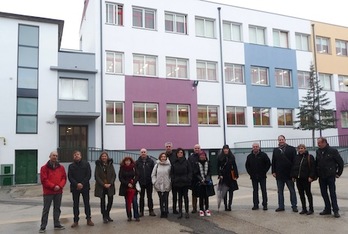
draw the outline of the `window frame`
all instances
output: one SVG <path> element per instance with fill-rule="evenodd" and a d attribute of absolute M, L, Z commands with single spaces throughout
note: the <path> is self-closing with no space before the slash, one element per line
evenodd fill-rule
<path fill-rule="evenodd" d="M 324 91 L 333 91 L 332 78 L 332 74 L 323 73 L 319 73 L 319 80 L 320 84 L 322 87 Z M 327 84 L 331 85 L 329 86 L 331 87 L 327 88 Z"/>
<path fill-rule="evenodd" d="M 111 51 L 106 51 L 105 54 L 106 62 L 105 67 L 106 65 L 106 73 L 109 74 L 124 74 L 124 54 L 123 52 Z M 109 71 L 108 66 L 108 55 L 112 55 L 113 57 L 113 66 L 112 71 Z M 121 63 L 119 67 L 120 67 L 121 71 L 119 73 L 117 70 L 117 64 L 119 64 L 118 60 L 117 59 L 117 55 L 120 55 L 121 57 Z"/>
<path fill-rule="evenodd" d="M 243 24 L 234 22 L 228 21 L 223 21 L 223 39 L 226 41 L 231 41 L 242 42 L 242 25 Z M 227 39 L 227 32 L 225 30 L 225 26 L 228 27 L 229 27 L 229 36 Z M 233 32 L 235 32 L 234 27 L 237 27 L 239 35 L 237 35 Z"/>
<path fill-rule="evenodd" d="M 276 87 L 291 88 L 292 86 L 292 75 L 291 70 L 287 69 L 275 68 L 275 79 Z M 290 85 L 286 85 L 286 79 L 288 79 L 288 84 Z M 278 83 L 279 79 L 281 79 L 281 84 Z M 288 77 L 287 77 L 283 74 L 288 74 Z"/>
<path fill-rule="evenodd" d="M 266 28 L 264 27 L 253 25 L 249 25 L 249 43 L 254 44 L 263 45 L 267 45 L 266 30 Z M 258 35 L 260 31 L 261 32 L 262 32 L 263 41 L 260 40 Z M 255 33 L 255 38 L 252 38 L 251 35 L 251 30 L 255 30 L 254 35 Z"/>
<path fill-rule="evenodd" d="M 124 124 L 124 102 L 120 101 L 106 101 L 106 107 L 105 111 L 106 111 L 105 119 L 105 123 L 108 124 Z M 113 114 L 112 112 L 113 121 L 108 121 L 108 104 L 114 105 L 113 106 Z M 118 109 L 117 105 L 121 104 L 121 109 L 122 113 L 121 114 L 122 121 L 118 121 L 118 116 L 120 115 L 117 111 Z"/>
<path fill-rule="evenodd" d="M 296 47 L 297 50 L 304 51 L 309 51 L 311 50 L 310 43 L 310 35 L 302 33 L 295 33 Z M 306 41 L 306 43 L 303 42 Z"/>
<path fill-rule="evenodd" d="M 342 56 L 347 57 L 348 55 L 348 41 L 336 39 L 335 41 L 336 55 L 338 56 Z M 339 42 L 339 46 L 338 44 Z"/>
<path fill-rule="evenodd" d="M 159 105 L 158 103 L 142 102 L 133 102 L 132 105 L 132 121 L 133 125 L 151 126 L 154 126 L 159 125 Z M 145 105 L 143 106 L 144 112 L 144 121 L 143 123 L 137 122 L 135 122 L 135 105 L 138 105 L 136 104 Z M 149 105 L 155 105 L 156 113 L 156 121 L 158 122 L 152 123 L 147 121 L 148 118 L 147 113 L 147 106 Z"/>
<path fill-rule="evenodd" d="M 157 13 L 156 9 L 147 8 L 135 6 L 133 6 L 132 9 L 132 26 L 135 28 L 151 30 L 155 31 L 156 29 L 157 31 Z M 139 12 L 141 11 L 141 25 L 135 25 L 135 20 L 134 22 L 135 14 L 135 10 Z M 153 15 L 153 19 L 149 18 L 149 20 L 153 20 L 153 28 L 152 28 L 146 25 L 148 24 L 147 18 L 149 13 L 152 13 Z"/>
<path fill-rule="evenodd" d="M 331 54 L 330 47 L 330 38 L 318 36 L 316 36 L 316 41 L 315 39 L 316 45 L 316 49 L 319 54 Z M 324 45 L 326 44 L 322 42 L 326 42 L 328 44 Z"/>
<path fill-rule="evenodd" d="M 348 86 L 345 85 L 344 82 L 346 79 L 348 82 L 348 76 L 342 75 L 338 75 L 338 81 L 339 91 L 342 92 L 348 92 Z"/>
<path fill-rule="evenodd" d="M 88 101 L 89 99 L 89 80 L 87 79 L 75 78 L 63 77 L 59 77 L 59 87 L 58 96 L 59 100 L 68 101 Z M 85 99 L 81 98 L 76 98 L 75 96 L 77 91 L 76 90 L 75 86 L 81 86 L 77 84 L 75 84 L 75 81 L 82 81 L 86 82 L 85 86 L 86 90 L 83 90 L 87 92 L 86 93 L 85 95 L 86 97 Z M 63 80 L 70 81 L 72 82 L 71 87 L 71 91 L 72 97 L 70 98 L 63 98 L 61 93 L 63 88 L 67 88 L 66 87 L 62 87 L 61 81 Z M 79 90 L 81 90 L 80 88 Z"/>
<path fill-rule="evenodd" d="M 188 23 L 187 18 L 187 14 L 178 13 L 172 12 L 165 12 L 165 32 L 170 33 L 174 33 L 178 34 L 187 35 L 188 34 L 188 30 L 187 23 Z M 173 25 L 173 30 L 168 30 L 167 27 L 167 21 L 166 16 L 168 15 L 172 15 L 173 19 L 172 23 Z M 184 28 L 183 26 L 184 32 L 179 31 L 178 28 L 178 23 L 179 23 L 177 19 L 179 16 L 184 18 Z"/>
<path fill-rule="evenodd" d="M 38 109 L 39 107 L 38 98 L 32 97 L 17 97 L 16 102 L 17 102 L 16 109 L 16 133 L 19 134 L 37 134 L 38 132 Z M 30 100 L 34 100 L 35 104 L 34 110 L 30 112 L 29 112 L 25 110 L 20 110 L 20 106 L 24 107 L 24 105 L 20 105 L 20 100 Z M 34 126 L 31 126 L 29 130 L 24 131 L 24 130 L 20 128 L 24 124 L 20 124 L 20 122 L 24 121 L 26 123 L 25 119 L 29 120 L 30 117 L 32 124 L 33 122 Z M 27 109 L 31 106 L 29 105 L 25 105 L 25 108 Z M 29 124 L 25 124 L 26 126 Z"/>
<path fill-rule="evenodd" d="M 269 86 L 269 68 L 265 67 L 257 66 L 252 66 L 250 67 L 251 77 L 251 83 L 252 85 L 265 86 Z M 264 69 L 266 73 L 266 81 L 265 83 L 261 83 L 262 81 L 261 72 L 261 68 L 262 70 Z M 253 78 L 254 78 L 253 74 L 253 70 L 257 69 L 258 82 L 260 83 L 254 82 Z"/>
<path fill-rule="evenodd" d="M 195 35 L 196 37 L 211 38 L 215 39 L 216 37 L 215 19 L 203 17 L 196 16 L 195 19 L 195 24 L 196 28 Z M 198 20 L 203 21 L 203 33 L 202 35 L 198 35 L 197 26 L 197 22 Z M 213 35 L 208 35 L 207 30 L 208 32 L 207 27 L 208 27 L 207 22 L 213 23 L 212 24 L 213 27 L 212 30 Z"/>
<path fill-rule="evenodd" d="M 224 68 L 225 81 L 226 83 L 241 84 L 245 84 L 244 75 L 245 77 L 244 72 L 245 72 L 244 65 L 241 64 L 225 63 Z M 241 78 L 236 78 L 236 75 L 239 73 L 235 71 L 238 69 L 240 69 Z M 237 81 L 238 80 L 240 81 Z"/>
<path fill-rule="evenodd" d="M 348 110 L 344 110 L 346 111 L 341 111 L 341 128 L 348 128 Z"/>
<path fill-rule="evenodd" d="M 123 24 L 124 18 L 123 20 L 124 13 L 124 9 L 122 4 L 115 3 L 109 2 L 105 2 L 105 9 L 106 13 L 105 18 L 106 16 L 105 22 L 106 24 L 111 25 L 123 26 Z M 111 12 L 112 16 L 111 22 L 109 22 L 110 17 L 108 9 L 111 8 Z"/>
<path fill-rule="evenodd" d="M 284 30 L 277 29 L 273 29 L 273 43 L 274 47 L 287 48 L 289 48 L 289 32 Z M 279 44 L 274 43 L 278 40 L 275 39 L 278 39 L 279 43 Z M 283 41 L 284 39 L 284 35 L 285 37 L 285 41 Z"/>
<path fill-rule="evenodd" d="M 158 57 L 154 55 L 138 54 L 133 54 L 133 75 L 137 76 L 141 76 L 156 77 L 158 76 Z M 139 60 L 139 70 L 140 72 L 138 73 L 135 72 L 135 57 L 142 57 L 142 60 Z M 148 74 L 150 71 L 149 67 L 149 63 L 151 63 L 150 59 L 154 59 L 155 64 L 151 66 L 155 66 L 154 69 L 153 68 L 155 74 Z M 142 68 L 140 68 L 140 61 L 143 61 Z M 139 73 L 141 72 L 142 69 L 144 72 L 144 73 Z M 147 72 L 144 71 L 149 71 Z"/>
<path fill-rule="evenodd" d="M 238 106 L 227 106 L 226 109 L 226 120 L 227 126 L 246 126 L 246 107 Z M 239 116 L 242 115 L 239 113 L 243 113 L 243 117 Z M 238 110 L 242 110 L 243 111 L 238 111 Z M 244 123 L 239 123 L 242 122 Z"/>
<path fill-rule="evenodd" d="M 263 107 L 253 107 L 253 123 L 254 127 L 270 127 L 271 125 L 271 108 Z M 263 124 L 264 121 L 263 120 L 264 118 L 263 117 L 264 115 L 266 119 L 267 118 L 266 114 L 261 113 L 265 110 L 269 113 L 268 120 L 268 124 Z M 256 124 L 257 118 L 259 115 L 260 123 L 261 124 Z M 256 113 L 256 109 L 259 109 L 258 113 L 257 111 Z"/>
<path fill-rule="evenodd" d="M 217 62 L 211 61 L 201 60 L 197 60 L 196 63 L 196 74 L 197 80 L 204 81 L 208 81 L 213 82 L 218 81 L 218 75 Z M 211 79 L 210 76 L 211 72 L 208 71 L 213 71 L 215 76 L 214 79 Z M 214 66 L 214 69 L 209 69 L 209 66 Z M 201 67 L 199 67 L 198 64 L 204 65 Z M 204 68 L 202 67 L 204 66 Z M 204 71 L 202 70 L 204 69 Z"/>
<path fill-rule="evenodd" d="M 310 88 L 309 84 L 310 86 L 310 72 L 308 71 L 297 71 L 298 84 L 298 88 L 301 89 L 308 89 Z M 300 85 L 300 84 L 304 84 L 305 85 Z"/>
<path fill-rule="evenodd" d="M 168 57 L 166 57 L 166 78 L 181 79 L 188 79 L 189 77 L 189 60 L 184 58 Z M 181 67 L 184 69 L 185 69 L 186 76 L 180 76 L 180 72 L 178 71 L 182 70 Z M 168 67 L 172 68 L 170 69 L 171 71 L 174 70 L 175 75 L 173 76 L 169 76 L 174 72 L 170 72 L 169 74 Z M 170 64 L 169 65 L 168 60 L 175 60 L 175 64 Z M 182 66 L 178 63 L 180 62 L 185 63 L 185 66 Z"/>
<path fill-rule="evenodd" d="M 167 126 L 190 126 L 191 123 L 190 118 L 190 105 L 188 104 L 167 104 L 166 107 L 166 114 L 167 112 L 166 118 L 166 122 Z M 176 122 L 174 123 L 169 123 L 168 118 L 168 111 L 170 110 L 169 107 L 173 107 L 175 108 L 175 112 L 176 116 L 175 117 Z M 180 115 L 180 109 L 183 108 L 187 108 L 187 123 L 181 123 L 182 121 L 181 122 L 182 117 Z"/>
<path fill-rule="evenodd" d="M 278 108 L 277 111 L 277 119 L 278 127 L 293 127 L 294 120 L 294 116 L 293 113 L 294 113 L 293 109 L 287 108 Z M 287 116 L 290 116 L 291 116 L 291 123 L 289 124 L 287 124 Z M 281 122 L 280 118 L 283 117 L 284 121 L 283 120 L 284 124 L 281 124 Z M 290 110 L 290 115 L 287 113 L 285 112 L 289 112 Z"/>
<path fill-rule="evenodd" d="M 198 125 L 201 126 L 219 126 L 219 106 L 215 105 L 199 105 L 197 106 L 198 116 L 197 114 L 198 120 Z M 200 109 L 205 109 L 204 113 L 202 112 L 201 114 L 206 116 L 202 116 L 202 120 L 206 120 L 206 123 L 199 123 L 200 115 Z M 214 113 L 216 113 L 216 118 L 215 116 L 216 122 L 212 122 L 211 119 L 214 119 L 210 116 Z M 213 112 L 213 109 L 217 110 L 215 111 L 217 112 Z"/>

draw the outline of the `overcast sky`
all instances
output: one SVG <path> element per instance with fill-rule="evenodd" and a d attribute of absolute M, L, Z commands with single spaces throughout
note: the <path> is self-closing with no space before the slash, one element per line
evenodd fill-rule
<path fill-rule="evenodd" d="M 307 19 L 344 26 L 348 28 L 348 18 L 347 13 L 346 0 L 276 0 L 209 0 L 211 1 L 225 3 L 231 5 L 254 9 Z M 0 11 L 5 12 L 44 17 L 65 20 L 64 27 L 62 44 L 62 48 L 71 49 L 78 49 L 79 45 L 79 29 L 83 8 L 84 0 L 0 0 Z"/>

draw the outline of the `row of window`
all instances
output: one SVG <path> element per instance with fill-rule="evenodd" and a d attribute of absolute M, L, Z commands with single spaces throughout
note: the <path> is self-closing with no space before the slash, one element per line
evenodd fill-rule
<path fill-rule="evenodd" d="M 153 30 L 157 30 L 156 10 L 152 9 L 133 6 L 132 11 L 132 27 Z M 165 12 L 165 31 L 167 32 L 188 35 L 187 19 L 188 15 L 184 14 L 169 12 Z M 216 19 L 201 17 L 196 16 L 195 19 L 195 35 L 199 37 L 216 38 Z M 242 23 L 226 21 L 223 21 L 223 36 L 224 40 L 242 42 Z M 123 5 L 115 3 L 106 3 L 106 23 L 113 25 L 123 25 Z M 249 25 L 249 43 L 264 45 L 267 45 L 267 34 L 266 27 L 251 25 Z M 289 32 L 285 30 L 273 29 L 273 44 L 275 47 L 290 48 L 289 37 Z M 310 35 L 301 33 L 295 33 L 296 47 L 297 50 L 310 51 Z M 331 53 L 330 48 L 330 38 L 316 36 L 316 48 L 319 53 Z M 336 55 L 347 56 L 348 41 L 335 39 L 336 49 Z"/>
<path fill-rule="evenodd" d="M 157 103 L 133 103 L 133 125 L 159 125 L 159 107 Z M 167 104 L 166 107 L 167 125 L 169 126 L 173 125 L 188 126 L 191 124 L 190 119 L 190 105 L 180 104 Z M 198 124 L 200 125 L 219 126 L 219 106 L 209 105 L 198 105 Z M 106 123 L 111 124 L 124 124 L 124 102 L 108 101 L 106 103 Z M 232 126 L 246 126 L 246 107 L 226 106 L 226 115 L 227 125 Z M 271 108 L 267 108 L 253 107 L 253 122 L 254 126 L 271 126 L 270 117 Z M 278 122 L 278 126 L 293 126 L 293 109 L 277 109 Z"/>

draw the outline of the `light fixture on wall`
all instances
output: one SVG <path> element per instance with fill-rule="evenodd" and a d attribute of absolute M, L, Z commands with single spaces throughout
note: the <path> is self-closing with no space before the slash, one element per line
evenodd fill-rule
<path fill-rule="evenodd" d="M 198 80 L 194 80 L 192 84 L 192 89 L 193 89 L 198 86 L 199 82 Z"/>
<path fill-rule="evenodd" d="M 3 145 L 6 145 L 6 138 L 4 137 L 0 137 L 0 139 L 4 140 L 3 141 Z"/>

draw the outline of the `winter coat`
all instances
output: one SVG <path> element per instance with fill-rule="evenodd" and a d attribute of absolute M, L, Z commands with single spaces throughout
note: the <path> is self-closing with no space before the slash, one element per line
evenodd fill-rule
<path fill-rule="evenodd" d="M 106 164 L 107 165 L 103 165 L 103 162 L 99 160 L 96 160 L 95 165 L 96 163 L 95 172 L 95 191 L 94 195 L 97 197 L 103 197 L 103 192 L 105 188 L 104 185 L 107 184 L 111 184 L 111 185 L 107 190 L 107 195 L 112 197 L 115 193 L 115 183 L 116 175 L 112 159 L 109 159 Z"/>
<path fill-rule="evenodd" d="M 236 177 L 237 179 L 239 176 L 238 169 L 236 164 L 235 157 L 232 153 L 226 154 L 222 152 L 221 152 L 218 157 L 218 173 L 219 177 L 223 176 L 222 181 L 222 183 L 229 187 L 232 191 L 237 190 L 239 189 L 238 185 L 237 180 L 232 179 L 232 175 L 231 172 L 233 169 Z"/>
<path fill-rule="evenodd" d="M 138 159 L 135 164 L 137 173 L 138 173 L 138 179 L 141 186 L 145 186 L 151 184 L 152 184 L 151 175 L 153 169 L 155 164 L 153 160 L 148 156 L 147 156 L 144 161 L 140 156 Z"/>
<path fill-rule="evenodd" d="M 81 192 L 90 190 L 90 183 L 89 183 L 91 176 L 91 168 L 89 162 L 81 160 L 77 162 L 75 161 L 69 165 L 68 170 L 68 178 L 70 182 L 70 188 L 71 192 L 78 191 L 77 188 L 77 184 L 80 183 L 83 185 Z"/>
<path fill-rule="evenodd" d="M 169 159 L 165 160 L 167 161 L 162 162 L 158 160 L 157 159 L 157 164 L 154 166 L 151 177 L 152 177 L 152 184 L 153 184 L 156 191 L 161 192 L 169 192 L 171 189 L 171 179 L 170 175 L 171 169 L 171 165 Z"/>
<path fill-rule="evenodd" d="M 166 155 L 167 157 L 170 161 L 171 165 L 173 165 L 174 161 L 177 159 L 176 152 L 172 151 L 169 153 L 170 152 L 166 152 Z"/>
<path fill-rule="evenodd" d="M 122 196 L 126 196 L 128 185 L 130 182 L 133 186 L 134 189 L 135 187 L 135 185 L 138 180 L 138 176 L 134 164 L 130 164 L 130 166 L 122 165 L 120 166 L 119 175 L 119 181 L 121 182 L 119 190 L 119 195 Z"/>
<path fill-rule="evenodd" d="M 315 166 L 315 162 L 314 157 L 307 152 L 306 152 L 302 154 L 297 154 L 294 161 L 291 173 L 291 177 L 293 178 L 300 179 L 298 178 L 304 179 L 308 179 L 308 177 L 315 179 L 316 177 Z"/>
<path fill-rule="evenodd" d="M 203 190 L 204 190 L 204 194 L 206 190 L 206 186 L 210 183 L 212 182 L 211 173 L 211 166 L 210 161 L 207 160 L 203 161 L 198 160 L 193 166 L 193 172 L 192 185 L 193 185 L 192 189 L 192 193 L 195 197 L 199 197 Z M 206 174 L 204 175 L 201 174 L 201 173 L 200 164 L 203 170 L 206 168 L 207 168 Z"/>
<path fill-rule="evenodd" d="M 283 150 L 282 150 L 278 147 L 273 149 L 272 160 L 272 173 L 276 173 L 276 179 L 285 181 L 287 180 L 291 180 L 291 171 L 293 164 L 293 162 L 297 154 L 296 149 L 292 146 L 288 145 L 287 144 Z"/>
<path fill-rule="evenodd" d="M 250 179 L 254 180 L 258 180 L 263 179 L 267 177 L 266 175 L 269 169 L 270 169 L 271 163 L 269 158 L 267 154 L 261 151 L 260 151 L 255 155 L 252 151 L 247 157 L 245 165 L 247 172 L 250 176 Z"/>
<path fill-rule="evenodd" d="M 44 195 L 60 194 L 63 193 L 63 187 L 65 186 L 66 182 L 66 173 L 64 167 L 57 162 L 54 168 L 50 161 L 49 160 L 46 164 L 41 167 L 40 172 L 40 177 Z M 54 188 L 57 184 L 60 188 L 60 189 L 54 192 Z"/>
<path fill-rule="evenodd" d="M 327 144 L 327 146 L 322 149 L 318 149 L 316 152 L 316 164 L 317 174 L 319 178 L 322 178 L 335 177 L 336 175 L 340 176 L 343 172 L 344 167 L 344 163 L 342 158 L 337 150 L 331 147 Z"/>
<path fill-rule="evenodd" d="M 188 188 L 191 184 L 192 178 L 192 170 L 190 165 L 187 159 L 183 156 L 184 157 L 178 158 L 175 160 L 174 161 L 171 168 L 171 172 L 172 186 L 175 187 L 183 187 L 188 186 Z"/>

